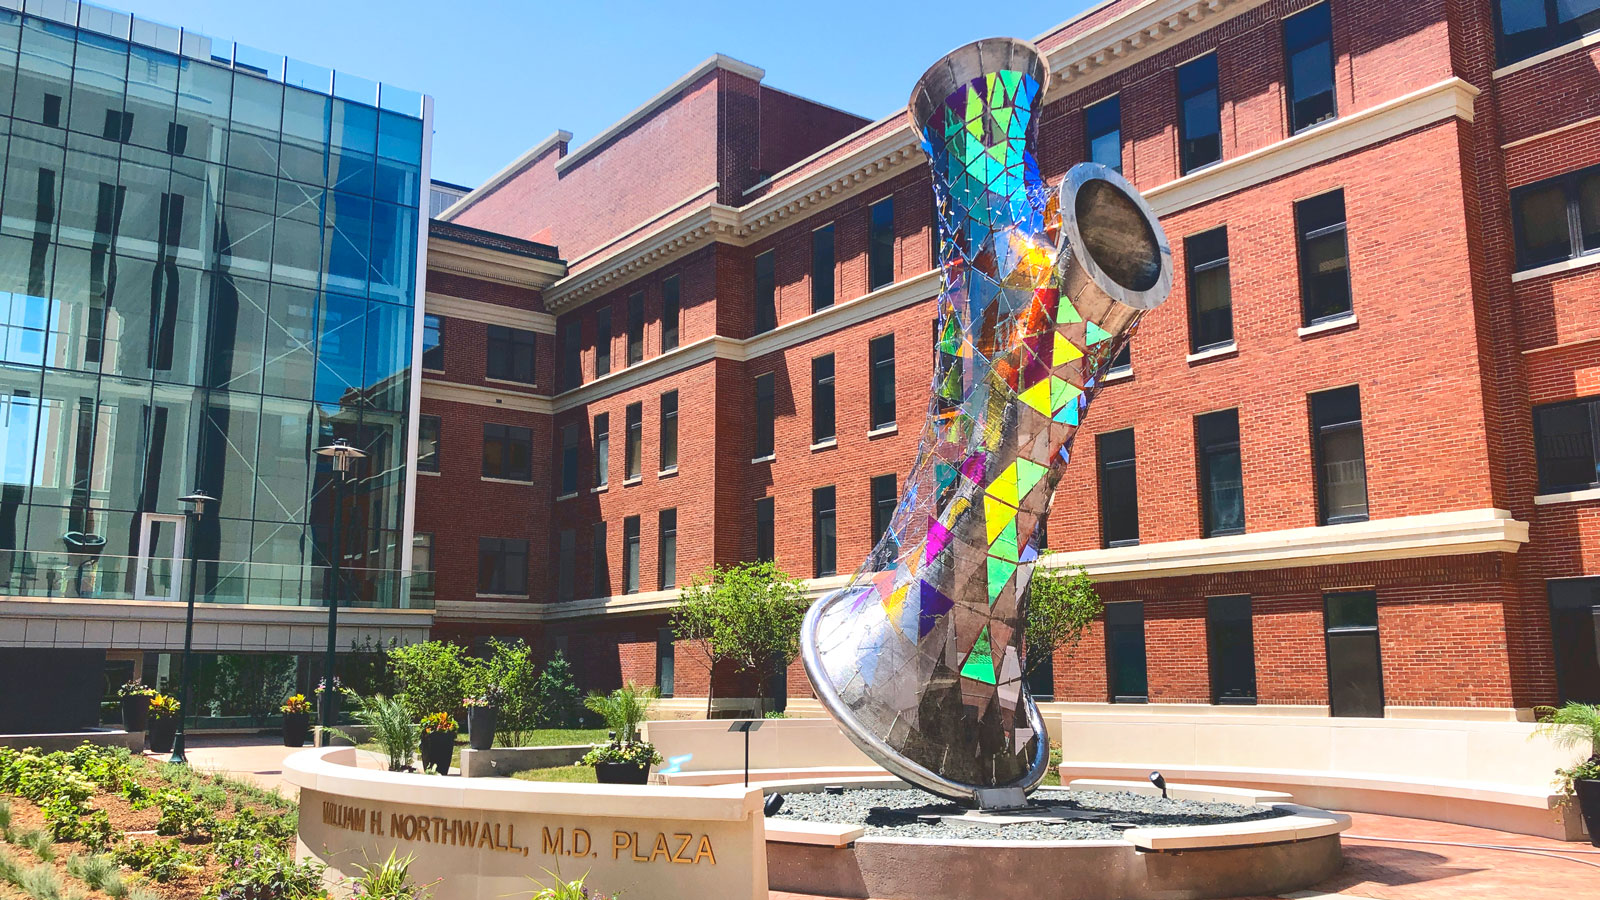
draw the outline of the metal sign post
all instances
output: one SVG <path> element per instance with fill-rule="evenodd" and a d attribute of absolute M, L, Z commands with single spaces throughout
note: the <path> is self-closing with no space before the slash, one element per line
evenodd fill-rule
<path fill-rule="evenodd" d="M 742 720 L 732 724 L 729 729 L 729 733 L 742 732 L 744 736 L 744 786 L 749 787 L 749 733 L 758 729 L 762 726 L 762 720 Z"/>

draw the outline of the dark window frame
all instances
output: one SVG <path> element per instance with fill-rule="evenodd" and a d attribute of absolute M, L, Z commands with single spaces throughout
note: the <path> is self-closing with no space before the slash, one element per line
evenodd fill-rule
<path fill-rule="evenodd" d="M 1591 223 L 1590 234 L 1585 233 L 1582 206 L 1582 185 L 1590 179 L 1600 180 L 1600 164 L 1574 170 L 1512 189 L 1510 195 L 1517 271 L 1523 271 L 1600 254 L 1600 221 Z M 1559 190 L 1565 201 L 1566 225 L 1568 240 L 1568 249 L 1566 255 L 1535 256 L 1528 242 L 1526 210 L 1522 201 L 1531 195 L 1549 190 Z"/>
<path fill-rule="evenodd" d="M 775 405 L 776 373 L 769 372 L 756 375 L 753 380 L 754 400 L 753 405 L 755 422 L 753 463 L 775 458 L 776 409 Z"/>
<path fill-rule="evenodd" d="M 1139 530 L 1136 437 L 1131 427 L 1096 435 L 1096 446 L 1099 492 L 1099 507 L 1102 547 L 1107 548 L 1139 545 Z M 1125 468 L 1133 470 L 1133 489 L 1132 504 L 1133 536 L 1112 539 L 1110 529 L 1110 489 L 1108 483 L 1112 475 Z M 1107 447 L 1113 442 L 1120 442 L 1125 434 L 1128 444 L 1128 450 L 1125 456 L 1120 454 L 1120 447 Z M 1114 459 L 1107 455 L 1112 452 L 1119 452 Z"/>
<path fill-rule="evenodd" d="M 1350 385 L 1316 392 L 1308 394 L 1309 419 L 1312 429 L 1314 476 L 1317 492 L 1319 525 L 1329 525 L 1370 520 L 1370 487 L 1366 481 L 1364 427 L 1358 386 Z M 1350 430 L 1357 431 L 1361 446 L 1360 460 L 1365 499 L 1364 512 L 1357 514 L 1331 515 L 1329 509 L 1329 487 L 1324 477 L 1326 452 L 1324 438 Z M 1325 408 L 1340 399 L 1333 395 L 1343 391 L 1356 391 L 1356 418 L 1336 418 L 1330 413 L 1318 414 L 1318 399 L 1322 399 Z"/>
<path fill-rule="evenodd" d="M 1242 460 L 1238 408 L 1203 413 L 1195 417 L 1196 452 L 1200 494 L 1202 536 L 1206 538 L 1241 534 L 1245 533 L 1247 518 L 1243 503 Z M 1213 470 L 1219 456 L 1230 452 L 1239 457 L 1240 523 L 1236 526 L 1219 526 L 1215 524 L 1217 513 L 1213 500 L 1216 490 L 1212 480 L 1219 474 Z M 1228 419 L 1231 415 L 1231 427 Z"/>
<path fill-rule="evenodd" d="M 811 359 L 812 446 L 817 446 L 837 439 L 836 356 L 832 352 Z"/>
<path fill-rule="evenodd" d="M 591 535 L 591 597 L 609 597 L 610 585 L 610 576 L 607 540 L 607 524 L 603 519 L 594 523 Z"/>
<path fill-rule="evenodd" d="M 626 299 L 626 332 L 625 367 L 630 367 L 643 361 L 645 349 L 645 296 L 643 291 L 636 291 Z"/>
<path fill-rule="evenodd" d="M 754 334 L 761 334 L 775 329 L 778 323 L 776 265 L 776 250 L 769 249 L 757 255 L 752 262 L 753 274 Z"/>
<path fill-rule="evenodd" d="M 1119 173 L 1123 172 L 1122 133 L 1122 116 L 1120 106 L 1120 94 L 1113 94 L 1084 107 L 1084 121 L 1085 139 L 1084 156 L 1085 160 L 1106 165 Z M 1095 159 L 1094 148 L 1096 139 L 1116 134 L 1117 160 L 1115 166 Z M 1095 121 L 1096 117 L 1106 116 L 1105 110 L 1115 108 L 1115 126 L 1110 128 L 1098 127 Z"/>
<path fill-rule="evenodd" d="M 660 420 L 658 424 L 658 452 L 659 472 L 665 473 L 678 471 L 679 403 L 679 391 L 675 389 L 660 395 Z"/>
<path fill-rule="evenodd" d="M 1600 9 L 1590 11 L 1569 22 L 1560 22 L 1557 0 L 1543 0 L 1544 24 L 1515 39 L 1505 34 L 1501 1 L 1491 3 L 1496 41 L 1498 65 L 1504 66 L 1529 58 L 1578 40 L 1600 30 Z"/>
<path fill-rule="evenodd" d="M 612 332 L 612 322 L 613 310 L 608 306 L 597 310 L 595 318 L 595 377 L 597 378 L 610 374 L 611 370 L 613 337 Z"/>
<path fill-rule="evenodd" d="M 897 423 L 897 408 L 895 362 L 895 342 L 893 332 L 873 338 L 869 342 L 869 433 L 895 427 Z"/>
<path fill-rule="evenodd" d="M 677 508 L 662 509 L 658 513 L 658 545 L 657 560 L 658 590 L 666 590 L 676 587 L 677 563 Z M 670 571 L 668 567 L 669 560 L 671 565 Z"/>
<path fill-rule="evenodd" d="M 1206 630 L 1209 685 L 1212 705 L 1257 705 L 1259 696 L 1259 680 L 1255 660 L 1253 640 L 1253 600 L 1249 594 L 1206 597 Z M 1242 621 L 1249 648 L 1250 674 L 1248 693 L 1227 694 L 1222 683 L 1226 676 L 1226 662 L 1231 661 L 1237 662 L 1237 657 L 1226 655 L 1224 648 L 1228 642 L 1220 632 L 1230 624 L 1236 624 Z M 1237 607 L 1242 600 L 1244 616 L 1239 616 Z"/>
<path fill-rule="evenodd" d="M 1600 577 L 1584 576 L 1546 580 L 1546 596 L 1550 625 L 1552 655 L 1557 692 L 1557 702 L 1600 703 L 1600 656 L 1596 650 L 1596 639 L 1600 634 Z M 1584 655 L 1575 658 L 1574 651 Z"/>
<path fill-rule="evenodd" d="M 1378 699 L 1380 710 L 1386 707 L 1387 701 L 1383 665 L 1380 623 L 1381 619 L 1378 609 L 1376 590 L 1362 590 L 1328 591 L 1323 593 L 1324 633 L 1324 644 L 1325 664 L 1330 666 L 1335 655 L 1333 649 L 1333 637 L 1343 634 L 1373 634 L 1377 658 L 1377 677 Z M 1373 618 L 1371 625 L 1332 625 L 1331 618 L 1332 603 L 1335 599 L 1350 596 L 1370 596 L 1373 604 Z M 1346 717 L 1334 702 L 1334 693 L 1330 670 L 1329 699 L 1331 717 Z"/>
<path fill-rule="evenodd" d="M 1342 187 L 1300 200 L 1295 203 L 1296 247 L 1298 260 L 1302 326 L 1307 327 L 1345 319 L 1354 315 L 1354 301 L 1349 242 L 1348 211 Z M 1310 247 L 1311 243 L 1338 235 L 1343 246 L 1344 308 L 1335 311 L 1313 314 L 1312 303 L 1319 298 L 1315 296 Z M 1329 219 L 1325 224 L 1307 223 L 1315 203 L 1330 203 L 1337 194 L 1340 215 L 1337 223 Z"/>
<path fill-rule="evenodd" d="M 1282 29 L 1285 69 L 1287 116 L 1290 134 L 1297 134 L 1338 118 L 1336 71 L 1336 56 L 1333 45 L 1333 32 L 1330 0 L 1326 0 L 1283 18 Z M 1327 51 L 1328 90 L 1297 100 L 1293 63 L 1296 53 L 1312 50 L 1325 42 Z M 1311 22 L 1311 17 L 1326 17 L 1327 31 L 1325 37 L 1307 40 L 1303 37 L 1291 45 L 1291 32 L 1297 24 Z M 1327 111 L 1321 116 L 1306 122 L 1298 121 L 1296 106 L 1325 93 L 1328 97 Z"/>
<path fill-rule="evenodd" d="M 1600 488 L 1600 398 L 1591 397 L 1534 406 L 1532 412 L 1539 494 L 1552 494 Z M 1584 482 L 1557 480 L 1550 476 L 1544 450 L 1551 439 L 1547 435 L 1545 416 L 1576 408 L 1587 408 L 1590 466 L 1593 476 L 1590 481 Z"/>
<path fill-rule="evenodd" d="M 835 223 L 830 222 L 812 230 L 811 267 L 811 306 L 813 313 L 833 306 L 836 301 L 836 270 L 837 260 Z M 826 254 L 822 252 L 825 238 Z"/>
<path fill-rule="evenodd" d="M 437 315 L 424 314 L 423 349 L 421 363 L 423 369 L 432 372 L 445 372 L 444 348 L 445 326 L 443 318 Z M 429 331 L 433 332 L 433 344 L 429 344 Z"/>
<path fill-rule="evenodd" d="M 896 473 L 887 473 L 882 475 L 872 477 L 869 484 L 871 505 L 870 524 L 871 530 L 869 536 L 872 545 L 876 547 L 891 524 L 894 512 L 898 503 L 898 488 Z"/>
<path fill-rule="evenodd" d="M 625 453 L 624 484 L 630 483 L 642 478 L 642 401 L 626 405 L 625 412 Z"/>
<path fill-rule="evenodd" d="M 868 205 L 868 246 L 867 250 L 868 278 L 867 286 L 869 292 L 893 284 L 895 280 L 895 218 L 894 195 L 890 194 Z M 886 221 L 880 222 L 880 210 L 887 210 Z"/>
<path fill-rule="evenodd" d="M 662 353 L 675 349 L 679 346 L 681 323 L 681 284 L 679 276 L 673 275 L 665 278 L 662 282 Z"/>
<path fill-rule="evenodd" d="M 442 448 L 442 417 L 435 415 L 419 414 L 416 465 L 419 472 L 439 473 Z M 432 453 L 423 454 L 424 444 L 430 440 L 426 432 L 431 422 L 431 434 Z"/>
<path fill-rule="evenodd" d="M 1196 354 L 1232 346 L 1236 343 L 1231 296 L 1231 272 L 1227 226 L 1219 226 L 1184 238 L 1186 281 L 1189 318 L 1189 338 L 1190 352 Z M 1219 338 L 1205 331 L 1198 287 L 1202 276 L 1220 269 L 1225 271 L 1228 296 L 1226 338 Z"/>
<path fill-rule="evenodd" d="M 484 537 L 480 536 L 478 540 L 478 572 L 477 595 L 527 597 L 529 584 L 528 571 L 529 554 L 528 541 L 524 539 Z M 513 564 L 520 555 L 521 568 Z"/>
<path fill-rule="evenodd" d="M 637 594 L 640 590 L 641 549 L 640 544 L 640 516 L 629 516 L 624 519 L 623 539 L 624 561 L 623 585 L 623 594 Z"/>
<path fill-rule="evenodd" d="M 576 533 L 574 529 L 568 528 L 559 530 L 557 537 L 557 567 L 555 591 L 555 600 L 559 602 L 575 599 L 576 593 L 575 579 L 576 575 Z"/>
<path fill-rule="evenodd" d="M 531 450 L 532 440 L 532 429 L 520 426 L 505 425 L 497 423 L 483 423 L 484 446 L 481 477 L 521 482 L 532 482 Z M 501 445 L 501 473 L 490 472 L 489 447 L 492 441 Z M 522 466 L 518 467 L 511 452 L 519 445 L 522 449 Z"/>
<path fill-rule="evenodd" d="M 656 684 L 659 698 L 670 698 L 674 696 L 675 684 L 675 633 L 672 627 L 662 627 L 657 629 L 656 650 Z"/>
<path fill-rule="evenodd" d="M 836 486 L 820 486 L 812 490 L 813 558 L 813 577 L 825 577 L 836 575 L 838 562 L 837 503 Z"/>
<path fill-rule="evenodd" d="M 557 488 L 559 497 L 575 496 L 578 492 L 579 480 L 579 458 L 581 438 L 579 432 L 579 423 L 568 422 L 559 429 L 560 446 L 558 460 L 559 467 Z"/>
<path fill-rule="evenodd" d="M 485 378 L 535 385 L 537 376 L 537 333 L 532 331 L 493 324 L 487 326 Z"/>
<path fill-rule="evenodd" d="M 1118 704 L 1144 704 L 1149 702 L 1147 633 L 1143 601 L 1120 601 L 1105 604 L 1105 634 L 1107 689 L 1108 702 Z M 1115 675 L 1119 662 L 1119 656 L 1113 636 L 1115 631 L 1132 627 L 1136 617 L 1141 647 L 1140 653 L 1145 687 L 1144 693 L 1116 693 L 1117 681 Z"/>
<path fill-rule="evenodd" d="M 570 390 L 581 386 L 583 382 L 582 359 L 583 344 L 582 339 L 582 320 L 576 318 L 563 323 L 561 341 L 561 367 L 558 373 L 560 390 Z"/>
<path fill-rule="evenodd" d="M 755 562 L 775 562 L 775 497 L 768 496 L 757 498 L 755 505 Z"/>
<path fill-rule="evenodd" d="M 1178 98 L 1178 142 L 1180 175 L 1192 174 L 1223 161 L 1220 89 L 1220 68 L 1217 51 L 1213 50 L 1174 67 Z M 1213 95 L 1212 104 L 1216 112 L 1215 132 L 1211 135 L 1190 136 L 1185 106 L 1191 101 L 1197 101 L 1209 92 Z M 1198 158 L 1198 148 L 1189 145 L 1209 139 L 1216 141 L 1215 158 Z M 1211 77 L 1209 83 L 1204 82 L 1186 87 L 1184 82 L 1197 76 L 1188 74 L 1200 72 L 1197 65 L 1209 65 Z"/>
<path fill-rule="evenodd" d="M 594 488 L 606 488 L 609 484 L 610 443 L 609 438 L 609 413 L 598 413 L 593 418 L 592 432 L 594 468 Z"/>

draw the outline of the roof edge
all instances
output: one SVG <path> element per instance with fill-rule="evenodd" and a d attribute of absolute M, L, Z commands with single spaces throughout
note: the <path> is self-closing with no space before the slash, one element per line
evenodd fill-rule
<path fill-rule="evenodd" d="M 509 180 L 551 149 L 559 144 L 571 142 L 573 136 L 571 132 L 564 130 L 557 130 L 521 155 L 482 184 L 459 199 L 435 218 L 442 221 L 449 221 Z"/>

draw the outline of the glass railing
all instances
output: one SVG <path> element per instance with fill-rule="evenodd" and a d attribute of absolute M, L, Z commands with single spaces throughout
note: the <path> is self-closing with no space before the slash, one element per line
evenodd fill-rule
<path fill-rule="evenodd" d="M 188 599 L 183 580 L 189 570 L 185 561 L 163 558 L 141 561 L 136 557 L 41 551 L 0 551 L 0 596 L 16 597 L 184 602 Z M 326 607 L 326 598 L 335 591 L 330 567 L 252 562 L 202 560 L 197 563 L 196 602 L 219 604 Z M 340 569 L 340 607 L 379 609 L 433 609 L 433 573 L 345 566 Z"/>

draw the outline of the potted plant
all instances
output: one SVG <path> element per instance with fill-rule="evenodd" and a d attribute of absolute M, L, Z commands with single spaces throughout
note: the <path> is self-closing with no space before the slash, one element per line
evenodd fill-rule
<path fill-rule="evenodd" d="M 181 712 L 179 700 L 169 695 L 157 693 L 149 699 L 148 720 L 148 749 L 156 753 L 168 753 L 172 751 Z"/>
<path fill-rule="evenodd" d="M 646 719 L 655 699 L 659 696 L 656 688 L 642 688 L 627 682 L 623 687 L 604 695 L 593 693 L 584 701 L 587 708 L 603 717 L 612 734 L 610 743 L 596 745 L 581 759 L 581 764 L 595 766 L 597 781 L 602 783 L 643 784 L 647 782 L 650 765 L 661 763 L 662 759 L 651 743 L 637 739 L 637 727 Z"/>
<path fill-rule="evenodd" d="M 129 681 L 118 688 L 118 696 L 120 700 L 124 730 L 130 734 L 143 732 L 146 728 L 151 699 L 157 692 L 153 689 L 137 681 Z"/>
<path fill-rule="evenodd" d="M 299 747 L 303 746 L 309 733 L 311 705 L 309 701 L 303 694 L 298 693 L 287 698 L 280 708 L 282 715 L 282 729 L 283 745 L 287 747 Z"/>
<path fill-rule="evenodd" d="M 425 716 L 421 723 L 420 754 L 424 773 L 431 767 L 439 774 L 448 776 L 451 765 L 454 745 L 458 727 L 456 720 L 448 712 L 437 712 Z"/>
<path fill-rule="evenodd" d="M 1562 708 L 1536 707 L 1539 724 L 1538 733 L 1548 736 L 1558 747 L 1589 752 L 1589 757 L 1569 767 L 1557 769 L 1557 785 L 1569 800 L 1575 798 L 1593 846 L 1600 847 L 1600 706 L 1569 701 Z"/>
<path fill-rule="evenodd" d="M 469 734 L 469 742 L 472 749 L 480 751 L 487 750 L 493 746 L 497 727 L 498 692 L 491 688 L 477 695 L 464 698 L 462 704 L 466 710 Z"/>

